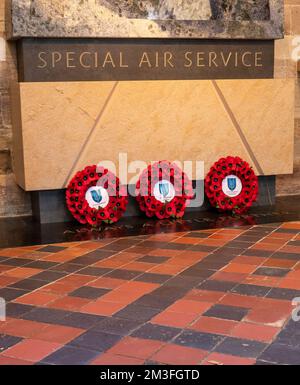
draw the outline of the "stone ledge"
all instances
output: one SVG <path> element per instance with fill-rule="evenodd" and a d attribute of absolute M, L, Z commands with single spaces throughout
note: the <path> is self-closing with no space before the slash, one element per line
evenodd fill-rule
<path fill-rule="evenodd" d="M 10 0 L 10 7 L 8 11 L 11 15 L 11 24 L 8 30 L 8 37 L 14 39 L 25 37 L 117 37 L 168 38 L 204 38 L 243 39 L 277 39 L 283 37 L 283 0 L 260 0 L 254 5 L 252 0 L 246 0 L 242 2 L 234 1 L 233 7 L 223 10 L 218 4 L 221 0 L 213 1 L 215 6 L 211 7 L 209 0 L 202 0 L 202 5 L 197 7 L 193 2 L 184 5 L 177 0 L 165 0 L 158 5 L 152 0 L 141 2 L 135 0 L 129 3 L 124 1 L 114 2 L 103 0 L 82 0 Z M 181 14 L 185 14 L 185 20 L 179 20 Z"/>

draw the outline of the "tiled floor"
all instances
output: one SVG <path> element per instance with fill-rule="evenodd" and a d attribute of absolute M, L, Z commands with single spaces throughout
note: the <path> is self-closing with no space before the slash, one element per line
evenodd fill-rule
<path fill-rule="evenodd" d="M 293 299 L 300 296 L 300 221 L 253 226 L 140 236 L 124 238 L 0 249 L 0 294 L 7 302 L 7 321 L 0 323 L 0 364 L 192 364 L 214 365 L 219 364 L 300 364 L 300 322 L 292 321 Z"/>

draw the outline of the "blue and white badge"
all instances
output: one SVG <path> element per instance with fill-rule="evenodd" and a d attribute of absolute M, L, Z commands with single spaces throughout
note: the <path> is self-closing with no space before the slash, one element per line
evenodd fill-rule
<path fill-rule="evenodd" d="M 100 208 L 104 208 L 108 205 L 109 201 L 109 196 L 107 192 L 103 187 L 99 186 L 94 186 L 90 188 L 89 188 L 86 193 L 85 198 L 91 208 L 99 209 Z"/>
<path fill-rule="evenodd" d="M 222 182 L 222 190 L 226 196 L 231 197 L 235 197 L 239 195 L 241 193 L 242 189 L 242 183 L 240 179 L 235 175 L 228 175 Z"/>
<path fill-rule="evenodd" d="M 166 180 L 162 180 L 162 181 L 157 182 L 154 187 L 154 191 L 153 191 L 155 199 L 163 203 L 167 203 L 171 201 L 172 201 L 175 196 L 175 189 L 173 185 L 173 184 Z"/>

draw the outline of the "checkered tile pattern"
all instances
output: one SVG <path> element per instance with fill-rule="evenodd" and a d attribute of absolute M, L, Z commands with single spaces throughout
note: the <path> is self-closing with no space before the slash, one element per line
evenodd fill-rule
<path fill-rule="evenodd" d="M 276 224 L 154 235 L 50 245 L 4 249 L 0 250 L 0 296 L 7 301 L 7 320 L 0 323 L 0 364 L 91 364 L 96 365 L 119 364 L 200 364 L 207 365 L 230 364 L 300 364 L 300 324 L 291 319 L 293 307 L 292 300 L 300 295 L 300 221 Z"/>

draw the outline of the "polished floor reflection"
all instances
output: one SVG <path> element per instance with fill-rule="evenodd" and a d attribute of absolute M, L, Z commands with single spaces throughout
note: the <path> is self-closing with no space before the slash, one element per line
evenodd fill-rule
<path fill-rule="evenodd" d="M 64 243 L 37 245 L 0 249 L 0 296 L 7 301 L 7 320 L 0 323 L 0 364 L 175 364 L 300 364 L 300 323 L 292 320 L 293 299 L 300 296 L 300 221 L 233 227 L 151 234 Z"/>

